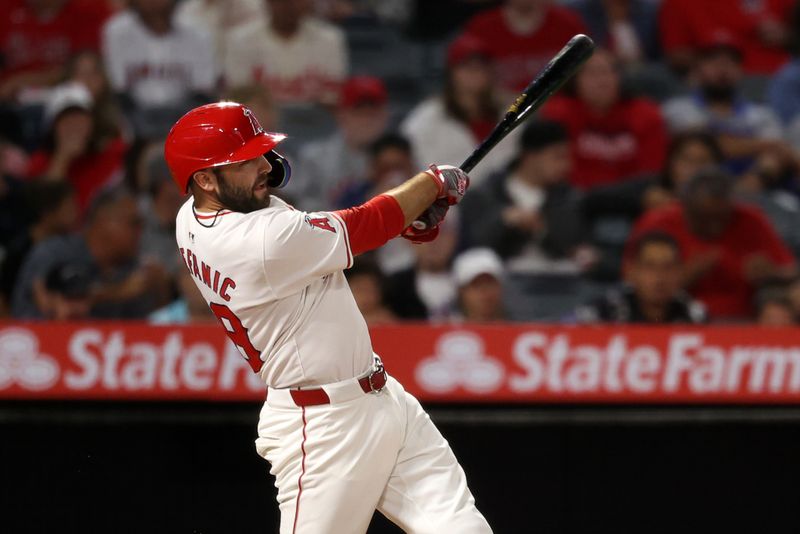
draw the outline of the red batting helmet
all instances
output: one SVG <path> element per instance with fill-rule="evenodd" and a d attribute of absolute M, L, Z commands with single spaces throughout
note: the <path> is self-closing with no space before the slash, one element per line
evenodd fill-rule
<path fill-rule="evenodd" d="M 288 181 L 291 174 L 289 162 L 272 149 L 285 138 L 285 134 L 265 132 L 250 109 L 240 104 L 232 102 L 219 102 L 198 107 L 190 111 L 178 120 L 168 134 L 165 145 L 165 156 L 173 178 L 181 191 L 185 192 L 194 172 L 207 168 L 245 161 L 263 155 L 268 159 L 272 166 L 269 182 L 270 187 L 283 187 Z"/>

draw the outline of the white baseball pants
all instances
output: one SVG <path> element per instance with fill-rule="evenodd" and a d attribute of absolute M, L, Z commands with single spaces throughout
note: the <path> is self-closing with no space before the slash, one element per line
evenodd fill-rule
<path fill-rule="evenodd" d="M 286 390 L 270 390 L 260 415 L 256 445 L 258 453 L 271 463 L 271 473 L 275 476 L 281 517 L 280 534 L 364 534 L 376 508 L 406 532 L 417 534 L 441 534 L 447 532 L 466 534 L 492 533 L 489 525 L 476 508 L 463 471 L 448 444 L 414 397 L 406 392 L 400 383 L 390 377 L 382 392 L 365 394 L 353 379 L 323 387 L 332 403 L 318 406 L 296 407 Z"/>

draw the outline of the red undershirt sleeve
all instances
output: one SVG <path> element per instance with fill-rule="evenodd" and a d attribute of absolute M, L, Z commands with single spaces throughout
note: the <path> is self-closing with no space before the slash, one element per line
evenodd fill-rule
<path fill-rule="evenodd" d="M 401 233 L 404 228 L 405 217 L 399 204 L 395 198 L 389 195 L 380 195 L 359 206 L 334 212 L 344 221 L 349 237 L 350 247 L 354 255 L 378 248 Z"/>

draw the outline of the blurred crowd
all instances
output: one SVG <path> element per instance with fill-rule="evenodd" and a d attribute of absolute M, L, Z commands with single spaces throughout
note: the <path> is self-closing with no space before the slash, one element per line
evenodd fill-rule
<path fill-rule="evenodd" d="M 347 275 L 356 300 L 370 325 L 398 321 L 519 321 L 643 323 L 745 322 L 781 326 L 796 324 L 800 318 L 800 7 L 797 0 L 89 0 L 6 0 L 0 35 L 0 315 L 20 319 L 146 319 L 159 324 L 214 320 L 179 259 L 174 237 L 175 214 L 185 199 L 172 182 L 163 155 L 163 140 L 174 121 L 195 105 L 225 99 L 249 105 L 265 129 L 290 135 L 282 146 L 294 167 L 292 182 L 278 194 L 300 209 L 311 211 L 350 207 L 396 185 L 431 163 L 459 164 L 487 134 L 519 92 L 574 34 L 587 33 L 599 47 L 580 72 L 529 121 L 506 139 L 471 173 L 472 186 L 463 203 L 450 212 L 436 241 L 418 246 L 398 238 L 377 252 L 361 256 Z"/>

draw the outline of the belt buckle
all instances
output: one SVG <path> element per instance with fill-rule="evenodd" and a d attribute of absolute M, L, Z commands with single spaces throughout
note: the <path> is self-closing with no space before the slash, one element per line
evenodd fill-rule
<path fill-rule="evenodd" d="M 382 363 L 379 359 L 376 359 L 376 366 L 374 371 L 368 375 L 368 381 L 370 388 L 372 392 L 379 392 L 383 390 L 386 384 L 386 379 L 384 367 Z M 383 383 L 378 388 L 373 382 L 373 378 L 377 375 L 381 375 L 383 378 Z"/>

